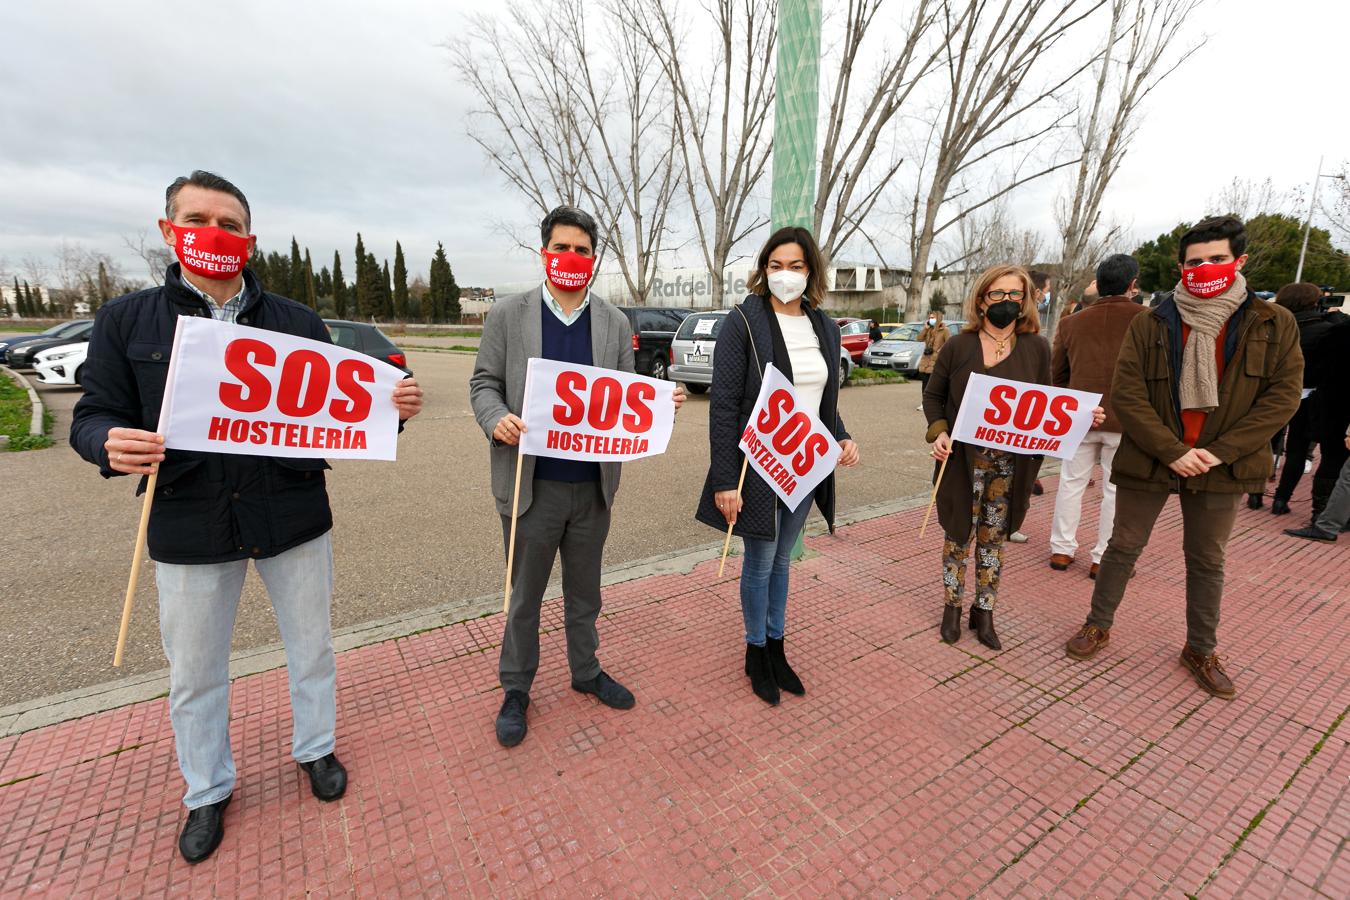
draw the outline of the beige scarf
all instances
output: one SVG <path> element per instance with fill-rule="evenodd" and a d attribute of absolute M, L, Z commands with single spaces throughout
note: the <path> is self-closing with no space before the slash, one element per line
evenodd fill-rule
<path fill-rule="evenodd" d="M 1218 381 L 1215 346 L 1219 333 L 1237 309 L 1248 298 L 1245 277 L 1238 273 L 1233 284 L 1223 294 L 1210 298 L 1198 298 L 1186 291 L 1183 282 L 1179 282 L 1174 290 L 1174 298 L 1182 320 L 1191 330 L 1191 337 L 1184 345 L 1179 384 L 1180 403 L 1183 410 L 1192 409 L 1208 412 L 1218 407 Z"/>

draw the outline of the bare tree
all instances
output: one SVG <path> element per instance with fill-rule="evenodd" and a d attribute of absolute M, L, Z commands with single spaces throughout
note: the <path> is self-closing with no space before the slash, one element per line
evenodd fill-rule
<path fill-rule="evenodd" d="M 1121 227 L 1109 227 L 1101 234 L 1101 205 L 1106 192 L 1133 142 L 1139 124 L 1138 109 L 1147 96 L 1204 44 L 1202 39 L 1178 54 L 1171 50 L 1188 18 L 1204 0 L 1111 0 L 1109 29 L 1096 68 L 1091 102 L 1080 116 L 1074 134 L 1079 163 L 1071 194 L 1061 198 L 1056 212 L 1062 243 L 1058 290 L 1053 293 L 1046 326 L 1051 334 L 1061 311 L 1061 297 L 1075 296 L 1089 278 L 1085 270 L 1093 264 L 1093 245 L 1109 247 L 1121 233 Z"/>
<path fill-rule="evenodd" d="M 454 67 L 480 103 L 470 135 L 504 176 L 542 215 L 561 202 L 595 209 L 602 227 L 600 254 L 614 257 L 634 299 L 646 301 L 666 231 L 666 220 L 678 183 L 666 82 L 653 52 L 614 12 L 602 10 L 595 16 L 606 52 L 593 46 L 581 6 L 537 0 L 507 4 L 501 18 L 483 14 L 469 18 L 469 42 L 455 49 Z M 517 242 L 533 250 L 531 237 Z"/>
<path fill-rule="evenodd" d="M 146 266 L 151 283 L 158 285 L 162 284 L 166 270 L 175 260 L 174 252 L 168 247 L 158 240 L 158 236 L 147 245 L 146 231 L 142 230 L 134 236 L 122 235 L 123 244 L 141 259 Z"/>
<path fill-rule="evenodd" d="M 908 13 L 902 35 L 897 35 L 887 23 L 877 24 L 877 17 L 887 0 L 848 0 L 843 22 L 842 39 L 832 78 L 826 77 L 830 102 L 820 147 L 819 177 L 814 210 L 814 232 L 826 258 L 831 260 L 849 240 L 856 236 L 903 165 L 904 158 L 891 145 L 888 158 L 873 168 L 873 157 L 883 148 L 892 121 L 940 58 L 943 47 L 935 41 L 925 41 L 937 17 L 937 0 L 919 0 Z M 886 48 L 874 77 L 863 91 L 858 91 L 860 57 L 870 35 L 878 33 Z"/>
<path fill-rule="evenodd" d="M 1332 231 L 1345 241 L 1350 241 L 1350 163 L 1342 163 L 1339 171 L 1333 173 L 1324 189 L 1328 192 L 1328 197 L 1318 203 L 1319 210 L 1331 224 Z"/>
<path fill-rule="evenodd" d="M 1107 0 L 1020 0 L 971 0 L 967 2 L 940 0 L 936 28 L 946 50 L 939 66 L 942 76 L 940 98 L 919 164 L 920 176 L 909 213 L 911 270 L 907 314 L 918 309 L 935 240 L 956 223 L 1032 181 L 1079 161 L 1062 153 L 1047 161 L 1038 157 L 1038 145 L 1063 124 L 1067 114 L 1048 116 L 1047 111 L 1063 90 L 1100 56 L 1096 51 L 1080 62 L 1052 60 L 1050 52 L 1068 33 L 1102 6 Z M 1006 170 L 980 190 L 973 183 L 983 163 L 1001 162 Z M 1032 85 L 1030 75 L 1043 67 L 1060 71 L 1043 83 Z M 955 212 L 946 213 L 949 202 L 962 201 Z"/>
<path fill-rule="evenodd" d="M 979 274 L 991 266 L 1012 262 L 1030 267 L 1041 257 L 1045 247 L 1044 236 L 1033 229 L 1019 228 L 1015 223 L 1005 197 L 973 215 L 963 217 L 953 228 L 955 235 L 954 246 L 949 249 L 951 260 L 941 267 L 934 266 L 933 273 L 943 275 L 944 286 L 951 284 L 961 299 L 970 290 Z"/>
<path fill-rule="evenodd" d="M 715 52 L 710 71 L 701 74 L 691 66 L 690 44 L 698 46 L 704 35 L 691 36 L 674 0 L 612 0 L 624 23 L 642 37 L 657 57 L 672 94 L 675 134 L 687 197 L 700 248 L 712 279 L 714 303 L 722 304 L 724 273 L 734 248 L 748 235 L 768 222 L 766 218 L 749 210 L 769 163 L 772 135 L 771 122 L 775 85 L 776 0 L 704 0 L 708 20 L 695 23 L 710 31 Z"/>

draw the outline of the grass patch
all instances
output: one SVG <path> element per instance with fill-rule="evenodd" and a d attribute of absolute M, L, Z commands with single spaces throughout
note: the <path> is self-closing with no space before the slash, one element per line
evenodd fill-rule
<path fill-rule="evenodd" d="M 482 337 L 482 328 L 462 328 L 452 327 L 448 328 L 414 329 L 404 327 L 383 329 L 387 335 L 415 337 Z"/>
<path fill-rule="evenodd" d="M 40 333 L 46 330 L 49 326 L 37 325 L 25 325 L 11 324 L 0 321 L 0 332 L 7 334 L 21 333 L 28 334 Z"/>
<path fill-rule="evenodd" d="M 850 383 L 867 384 L 906 383 L 908 379 L 893 370 L 883 369 L 879 370 L 860 366 L 854 369 L 850 377 Z"/>
<path fill-rule="evenodd" d="M 29 435 L 32 410 L 28 392 L 6 375 L 0 375 L 0 433 L 10 437 L 8 449 L 14 451 L 41 449 L 53 445 L 47 434 L 52 427 L 52 414 L 44 409 L 43 425 L 44 435 Z"/>
<path fill-rule="evenodd" d="M 413 350 L 421 352 L 465 352 L 478 353 L 479 347 L 460 345 L 454 345 L 443 347 L 422 346 L 418 345 L 406 343 L 402 345 L 402 349 L 407 350 Z"/>

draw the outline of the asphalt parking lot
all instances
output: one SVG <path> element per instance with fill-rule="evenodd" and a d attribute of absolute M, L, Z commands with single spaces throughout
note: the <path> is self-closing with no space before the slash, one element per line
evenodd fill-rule
<path fill-rule="evenodd" d="M 124 666 L 113 670 L 111 660 L 139 511 L 131 478 L 102 479 L 65 442 L 79 389 L 37 387 L 55 416 L 54 448 L 0 455 L 0 479 L 7 514 L 0 528 L 0 606 L 5 613 L 0 625 L 0 706 L 163 668 L 152 566 L 143 568 Z M 499 591 L 504 569 L 500 524 L 490 497 L 485 439 L 469 411 L 467 384 L 474 358 L 468 354 L 410 351 L 410 362 L 426 392 L 426 406 L 401 437 L 398 462 L 337 461 L 328 479 L 336 523 L 334 531 L 336 578 L 333 621 L 340 628 Z M 679 416 L 667 454 L 625 465 L 605 557 L 608 567 L 715 541 L 718 533 L 692 519 L 706 471 L 708 396 L 692 396 Z M 839 509 L 844 511 L 925 491 L 931 473 L 918 405 L 917 383 L 847 388 L 841 395 L 841 413 L 862 450 L 861 465 L 839 476 Z M 279 641 L 274 618 L 257 575 L 250 570 L 235 632 L 236 651 Z"/>

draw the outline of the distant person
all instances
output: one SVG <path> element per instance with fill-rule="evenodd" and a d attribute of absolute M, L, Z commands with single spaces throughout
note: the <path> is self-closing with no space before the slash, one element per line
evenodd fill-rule
<path fill-rule="evenodd" d="M 230 656 L 233 628 L 250 559 L 267 588 L 285 648 L 292 718 L 291 752 L 318 799 L 333 802 L 345 793 L 348 773 L 336 756 L 336 662 L 330 633 L 333 576 L 332 517 L 322 460 L 165 450 L 163 436 L 155 433 L 179 316 L 199 316 L 329 343 L 329 333 L 319 315 L 301 303 L 267 291 L 245 264 L 255 245 L 249 204 L 240 188 L 216 174 L 198 170 L 169 184 L 159 233 L 180 260 L 167 268 L 163 285 L 109 301 L 97 311 L 82 378 L 84 393 L 74 411 L 69 443 L 105 477 L 136 475 L 144 491 L 147 476 L 159 470 L 148 528 L 149 553 L 155 564 L 161 637 L 169 666 L 169 711 L 188 815 L 177 845 L 186 862 L 198 863 L 214 853 L 224 835 L 223 818 L 237 781 L 230 737 Z M 407 377 L 390 398 L 403 422 L 422 410 L 422 393 L 415 380 Z M 249 741 L 270 743 L 277 731 L 274 718 L 264 716 Z"/>
<path fill-rule="evenodd" d="M 723 533 L 729 525 L 743 539 L 744 550 L 740 589 L 745 645 L 744 669 L 754 694 L 769 705 L 778 705 L 781 691 L 803 696 L 806 688 L 788 660 L 785 650 L 791 553 L 814 502 L 834 532 L 835 480 L 833 472 L 791 511 L 763 478 L 750 471 L 737 495 L 744 455 L 738 446 L 770 363 L 792 383 L 802 405 L 815 410 L 843 448 L 838 465 L 856 466 L 860 455 L 838 412 L 840 332 L 836 323 L 819 308 L 826 295 L 825 266 L 811 232 L 801 227 L 784 227 L 773 233 L 761 250 L 748 284 L 750 294 L 725 317 L 718 337 L 709 414 L 710 463 L 695 518 Z"/>
<path fill-rule="evenodd" d="M 1037 270 L 1031 270 L 1029 274 L 1034 291 L 1034 303 L 1037 308 L 1039 317 L 1043 321 L 1047 320 L 1049 314 L 1052 297 L 1051 289 L 1052 287 L 1050 274 Z"/>
<path fill-rule="evenodd" d="M 923 411 L 922 395 L 933 370 L 938 354 L 951 335 L 949 327 L 945 323 L 942 309 L 935 308 L 930 311 L 927 319 L 918 336 L 918 340 L 924 345 L 917 369 L 921 383 L 921 403 L 915 408 L 919 411 Z"/>
<path fill-rule="evenodd" d="M 529 695 L 539 664 L 541 604 L 556 558 L 561 557 L 566 652 L 572 688 L 615 710 L 633 709 L 636 697 L 600 666 L 598 620 L 602 605 L 601 566 L 622 464 L 526 455 L 521 461 L 514 571 L 498 664 L 504 697 L 495 724 L 496 739 L 503 747 L 514 747 L 526 738 Z M 541 222 L 539 260 L 543 277 L 540 285 L 522 294 L 497 300 L 487 317 L 469 386 L 470 403 L 477 423 L 488 439 L 491 485 L 505 545 L 509 539 L 520 436 L 525 427 L 521 417 L 529 358 L 634 372 L 633 330 L 623 312 L 590 291 L 599 228 L 591 214 L 565 204 L 550 211 Z M 682 387 L 675 388 L 676 409 L 685 401 Z"/>
<path fill-rule="evenodd" d="M 1040 334 L 1034 291 L 1028 272 L 1017 266 L 1000 265 L 981 273 L 964 305 L 965 326 L 942 348 L 924 393 L 924 409 L 934 460 L 949 460 L 936 492 L 937 514 L 945 535 L 942 558 L 944 607 L 939 633 L 944 643 L 955 643 L 960 639 L 967 564 L 974 545 L 976 588 L 968 625 L 981 643 L 994 650 L 1003 649 L 993 619 L 999 589 L 1006 536 L 1020 526 L 1028 508 L 1032 484 L 1043 457 L 951 441 L 950 431 L 957 418 L 970 377 L 977 373 L 1010 380 L 1050 384 L 1050 345 Z M 1096 410 L 1093 421 L 1099 424 L 1105 411 Z"/>
<path fill-rule="evenodd" d="M 869 331 L 869 343 L 876 343 L 883 340 L 883 334 L 881 328 L 875 320 L 870 320 Z"/>
<path fill-rule="evenodd" d="M 1335 542 L 1350 526 L 1350 458 L 1342 466 L 1338 479 L 1323 508 L 1310 524 L 1298 529 L 1286 529 L 1285 533 L 1291 536 L 1323 542 Z M 1343 444 L 1350 455 L 1350 431 L 1348 429 Z"/>
<path fill-rule="evenodd" d="M 1338 321 L 1308 352 L 1305 369 L 1312 372 L 1312 379 L 1304 382 L 1312 387 L 1310 414 L 1312 438 L 1319 444 L 1321 459 L 1313 475 L 1311 506 L 1311 520 L 1315 522 L 1329 504 L 1330 496 L 1343 476 L 1342 471 L 1348 455 L 1342 437 L 1350 426 L 1350 352 L 1350 319 L 1338 315 Z"/>
<path fill-rule="evenodd" d="M 1086 661 L 1108 646 L 1116 612 L 1157 519 L 1172 493 L 1179 497 L 1183 531 L 1182 546 L 1186 567 L 1186 639 L 1180 659 L 1204 690 L 1223 699 L 1237 694 L 1216 650 L 1224 581 L 1224 556 L 1242 494 L 1262 489 L 1271 467 L 1270 437 L 1291 417 L 1298 404 L 1303 365 L 1295 319 L 1286 309 L 1256 300 L 1242 276 L 1247 238 L 1242 221 L 1225 215 L 1202 220 L 1180 238 L 1178 257 L 1181 278 L 1171 296 L 1150 313 L 1133 317 L 1112 377 L 1112 407 L 1122 426 L 1122 439 L 1111 469 L 1118 496 L 1113 532 L 1101 562 L 1086 622 L 1066 645 L 1067 656 Z"/>
<path fill-rule="evenodd" d="M 1081 515 L 1081 500 L 1096 464 L 1102 466 L 1103 482 L 1096 542 L 1090 554 L 1089 578 L 1096 578 L 1103 553 L 1111 536 L 1115 511 L 1115 487 L 1110 480 L 1112 462 L 1121 439 L 1119 419 L 1114 415 L 1111 399 L 1111 386 L 1117 357 L 1133 318 L 1145 311 L 1129 298 L 1137 292 L 1138 262 L 1128 254 L 1114 254 L 1097 265 L 1095 283 L 1103 297 L 1095 301 L 1085 292 L 1086 308 L 1059 323 L 1052 348 L 1051 378 L 1055 386 L 1101 394 L 1106 417 L 1101 427 L 1088 432 L 1072 459 L 1062 463 L 1050 541 L 1050 568 L 1061 571 L 1067 570 L 1074 560 L 1078 544 L 1076 535 Z"/>
<path fill-rule="evenodd" d="M 1322 399 L 1318 394 L 1317 373 L 1310 363 L 1304 370 L 1302 389 L 1313 392 L 1302 399 L 1288 426 L 1285 442 L 1285 461 L 1271 507 L 1271 514 L 1282 515 L 1291 512 L 1289 502 L 1304 472 L 1304 462 L 1316 440 L 1318 407 Z M 1305 361 L 1315 360 L 1318 355 L 1318 345 L 1336 325 L 1347 320 L 1343 313 L 1324 311 L 1320 306 L 1323 290 L 1314 284 L 1303 282 L 1283 286 L 1276 296 L 1276 303 L 1293 313 L 1299 332 L 1299 343 Z M 1321 508 L 1336 481 L 1342 460 L 1337 429 L 1332 428 L 1334 441 L 1330 448 L 1324 448 L 1321 464 L 1314 475 L 1314 507 Z"/>

